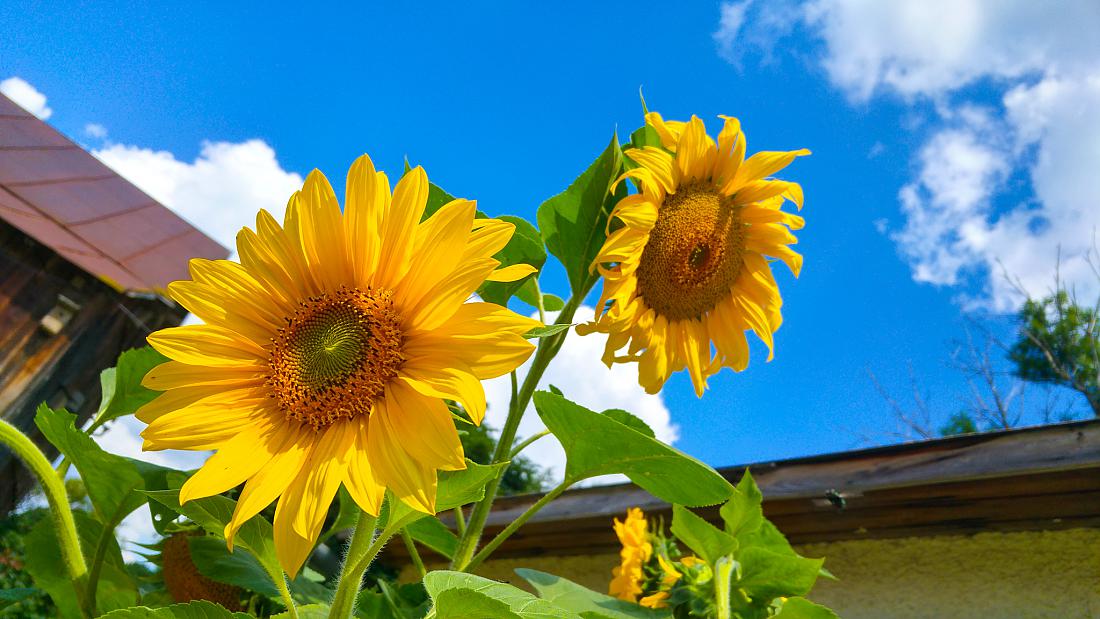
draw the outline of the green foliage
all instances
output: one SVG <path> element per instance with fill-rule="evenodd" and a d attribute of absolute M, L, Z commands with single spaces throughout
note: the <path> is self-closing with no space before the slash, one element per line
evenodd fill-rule
<path fill-rule="evenodd" d="M 123 352 L 118 359 L 116 367 L 105 370 L 100 375 L 102 393 L 100 405 L 93 422 L 93 426 L 97 427 L 116 418 L 136 412 L 140 407 L 154 399 L 160 393 L 143 387 L 141 381 L 150 370 L 168 359 L 149 346 L 138 349 L 133 349 Z"/>
<path fill-rule="evenodd" d="M 506 469 L 502 479 L 499 492 L 504 496 L 544 491 L 547 486 L 549 478 L 548 471 L 523 455 L 519 455 L 511 461 L 511 465 Z M 484 422 L 479 427 L 463 426 L 465 433 L 460 437 L 466 457 L 479 464 L 487 464 L 491 461 L 497 442 L 493 435 L 493 428 Z"/>
<path fill-rule="evenodd" d="M 492 257 L 501 262 L 501 267 L 524 263 L 530 264 L 540 271 L 546 260 L 546 251 L 538 231 L 535 227 L 524 219 L 512 216 L 502 216 L 497 218 L 511 223 L 516 226 L 514 234 L 507 245 Z M 484 301 L 505 305 L 510 297 L 514 294 L 530 279 L 537 277 L 537 273 L 516 282 L 485 282 L 478 290 L 479 295 Z"/>
<path fill-rule="evenodd" d="M 376 584 L 377 590 L 369 589 L 361 592 L 357 601 L 355 615 L 364 619 L 419 619 L 425 616 L 432 603 L 423 585 L 419 583 L 397 585 L 381 580 Z"/>
<path fill-rule="evenodd" d="M 721 557 L 732 554 L 738 549 L 738 542 L 735 537 L 719 529 L 681 505 L 674 505 L 671 532 L 698 556 L 713 565 Z"/>
<path fill-rule="evenodd" d="M 660 619 L 671 618 L 671 612 L 667 610 L 646 608 L 639 605 L 623 601 L 588 589 L 564 578 L 535 570 L 519 568 L 514 571 L 532 586 L 541 598 L 565 610 L 576 613 L 585 618 L 598 616 L 610 619 Z"/>
<path fill-rule="evenodd" d="M 453 557 L 458 541 L 457 536 L 437 518 L 423 518 L 407 526 L 406 529 L 412 538 L 418 542 L 449 559 Z"/>
<path fill-rule="evenodd" d="M 977 424 L 971 415 L 965 411 L 959 411 L 952 414 L 946 423 L 940 427 L 939 432 L 941 436 L 951 436 L 975 433 L 980 432 Z"/>
<path fill-rule="evenodd" d="M 126 570 L 118 544 L 110 530 L 104 536 L 104 526 L 87 512 L 82 510 L 74 510 L 73 514 L 80 540 L 81 548 L 85 557 L 95 557 L 97 547 L 103 543 L 101 572 L 96 589 L 96 608 L 100 614 L 135 604 L 138 599 L 137 585 Z M 25 566 L 38 588 L 48 593 L 63 617 L 80 616 L 80 610 L 62 557 L 52 519 L 42 517 L 25 539 Z"/>
<path fill-rule="evenodd" d="M 1062 287 L 1053 294 L 1038 300 L 1028 298 L 1018 315 L 1020 323 L 1018 339 L 1009 352 L 1009 358 L 1015 363 L 1017 375 L 1024 380 L 1049 383 L 1074 389 L 1085 396 L 1095 415 L 1100 417 L 1100 327 L 1097 308 L 1079 305 L 1068 291 Z"/>
<path fill-rule="evenodd" d="M 783 602 L 779 612 L 775 615 L 775 619 L 840 619 L 832 610 L 799 597 L 794 597 Z"/>
<path fill-rule="evenodd" d="M 80 474 L 99 521 L 112 529 L 128 514 L 142 505 L 146 499 L 138 492 L 145 488 L 144 479 L 128 459 L 106 452 L 89 436 L 75 427 L 76 416 L 63 410 L 54 410 L 43 403 L 38 409 L 35 419 L 36 424 L 45 437 L 73 463 Z"/>
<path fill-rule="evenodd" d="M 9 608 L 8 616 L 14 616 L 17 612 L 24 616 L 47 616 L 55 614 L 56 610 L 49 596 L 42 590 L 33 588 L 34 583 L 32 578 L 25 568 L 26 546 L 26 538 L 40 519 L 50 519 L 46 509 L 39 508 L 20 513 L 13 513 L 0 520 L 0 593 L 12 591 L 4 595 L 1 608 Z"/>
<path fill-rule="evenodd" d="M 534 339 L 548 337 L 555 335 L 563 331 L 570 329 L 573 325 L 569 324 L 552 324 L 541 327 L 536 327 L 524 334 L 524 337 L 528 339 Z"/>
<path fill-rule="evenodd" d="M 185 604 L 176 604 L 160 608 L 136 607 L 114 611 L 102 616 L 106 619 L 250 619 L 250 615 L 242 612 L 232 612 L 214 603 L 206 601 L 195 601 Z"/>
<path fill-rule="evenodd" d="M 424 585 L 435 604 L 436 616 L 440 618 L 446 617 L 454 619 L 476 617 L 538 619 L 580 619 L 580 615 L 565 610 L 513 586 L 465 573 L 449 571 L 432 571 L 425 576 Z"/>
<path fill-rule="evenodd" d="M 616 202 L 626 195 L 626 186 L 620 183 L 615 193 L 611 194 L 611 187 L 623 171 L 623 159 L 616 135 L 603 152 L 566 190 L 543 203 L 537 211 L 537 223 L 546 247 L 562 264 L 565 269 L 574 295 L 584 296 L 596 281 L 589 269 L 606 238 L 606 228 L 609 215 Z"/>
<path fill-rule="evenodd" d="M 656 496 L 672 503 L 694 506 L 710 505 L 722 502 L 734 491 L 731 485 L 718 473 L 701 462 L 658 441 L 635 428 L 620 422 L 612 416 L 596 413 L 551 392 L 539 391 L 533 396 L 536 410 L 548 428 L 561 442 L 567 457 L 565 481 L 569 484 L 599 475 L 620 473 Z"/>

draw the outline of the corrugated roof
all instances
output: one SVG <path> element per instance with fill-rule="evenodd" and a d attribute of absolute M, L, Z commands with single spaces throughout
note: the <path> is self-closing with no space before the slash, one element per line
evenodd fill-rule
<path fill-rule="evenodd" d="M 69 139 L 4 96 L 0 94 L 0 217 L 79 267 L 122 290 L 130 292 L 162 291 L 170 281 L 188 278 L 187 263 L 190 258 L 227 258 L 229 251 L 133 185 Z"/>

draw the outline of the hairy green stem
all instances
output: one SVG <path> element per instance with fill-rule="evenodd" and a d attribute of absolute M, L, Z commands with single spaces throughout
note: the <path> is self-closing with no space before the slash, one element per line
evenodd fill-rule
<path fill-rule="evenodd" d="M 716 563 L 714 568 L 715 572 L 715 601 L 717 608 L 717 619 L 731 619 L 731 584 L 735 563 L 731 556 L 726 556 L 719 559 Z"/>
<path fill-rule="evenodd" d="M 58 475 L 44 455 L 30 439 L 9 423 L 0 418 L 0 442 L 8 446 L 28 467 L 42 486 L 48 501 L 55 531 L 68 574 L 72 582 L 81 610 L 82 616 L 89 617 L 95 614 L 94 610 L 87 607 L 86 585 L 88 580 L 88 570 L 83 556 L 77 531 L 62 477 Z"/>
<path fill-rule="evenodd" d="M 544 495 L 482 548 L 466 565 L 466 569 L 473 570 L 478 566 L 509 537 L 513 534 L 536 513 L 559 496 L 572 485 L 572 481 L 566 480 Z"/>
<path fill-rule="evenodd" d="M 466 522 L 464 513 L 462 507 L 455 507 L 453 511 L 455 519 L 455 525 L 458 536 L 464 536 L 466 531 Z"/>
<path fill-rule="evenodd" d="M 552 336 L 540 339 L 534 358 L 521 388 L 513 391 L 507 419 L 502 429 L 492 460 L 493 465 L 507 461 L 512 453 L 512 448 L 521 419 L 548 365 L 560 349 L 569 330 L 567 329 Z M 453 570 L 465 571 L 475 551 L 503 477 L 503 469 L 488 485 L 483 499 L 475 504 L 467 525 L 466 534 L 460 538 L 452 563 Z M 555 324 L 570 324 L 585 295 L 579 293 L 568 300 L 557 317 Z"/>
<path fill-rule="evenodd" d="M 421 579 L 426 575 L 426 570 L 423 562 L 416 548 L 414 540 L 406 528 L 401 530 L 401 535 L 411 559 Z"/>
<path fill-rule="evenodd" d="M 376 518 L 365 512 L 361 512 L 347 552 L 333 602 L 328 615 L 330 619 L 347 619 L 352 616 L 366 566 L 359 570 L 359 565 L 370 549 L 375 537 L 375 528 Z"/>
<path fill-rule="evenodd" d="M 281 570 L 276 573 L 270 574 L 275 585 L 286 608 L 289 619 L 298 619 L 298 612 L 290 592 L 285 574 Z"/>
<path fill-rule="evenodd" d="M 100 577 L 107 549 L 114 538 L 115 530 L 127 514 L 123 512 L 126 506 L 124 502 L 117 511 L 103 527 L 95 548 L 87 581 L 85 602 L 89 613 L 94 615 L 96 607 L 98 581 Z"/>

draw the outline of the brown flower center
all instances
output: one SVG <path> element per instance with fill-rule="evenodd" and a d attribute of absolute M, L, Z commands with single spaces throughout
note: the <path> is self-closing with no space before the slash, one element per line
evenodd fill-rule
<path fill-rule="evenodd" d="M 404 360 L 399 318 L 395 311 L 390 291 L 369 288 L 365 290 L 342 288 L 335 292 L 316 296 L 303 302 L 274 339 L 269 363 L 270 371 L 268 382 L 273 396 L 288 418 L 310 424 L 316 429 L 321 429 L 341 418 L 349 419 L 357 415 L 370 413 L 374 401 L 383 395 L 385 385 L 395 377 Z"/>
<path fill-rule="evenodd" d="M 711 309 L 729 292 L 743 266 L 744 232 L 737 206 L 733 205 L 712 186 L 700 183 L 684 186 L 675 194 L 669 195 L 659 207 L 659 214 L 643 252 L 637 271 L 639 292 L 648 306 L 667 319 L 674 320 L 698 318 Z"/>

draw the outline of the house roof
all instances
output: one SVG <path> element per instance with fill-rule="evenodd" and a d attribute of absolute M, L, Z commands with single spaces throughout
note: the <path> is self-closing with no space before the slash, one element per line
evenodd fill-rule
<path fill-rule="evenodd" d="M 738 481 L 748 467 L 764 495 L 764 512 L 793 543 L 973 533 L 987 531 L 1036 530 L 1079 527 L 1100 527 L 1100 419 L 960 436 L 809 457 L 728 467 L 717 470 L 732 482 Z M 609 553 L 618 552 L 618 542 L 611 530 L 612 517 L 622 518 L 629 507 L 639 506 L 649 515 L 671 519 L 671 506 L 630 483 L 568 491 L 537 514 L 495 552 L 493 557 Z M 539 498 L 536 494 L 498 499 L 488 520 L 485 540 L 510 523 Z M 720 522 L 716 506 L 695 511 L 713 522 Z M 844 498 L 843 508 L 828 498 L 835 493 Z M 391 546 L 392 554 L 404 554 L 400 544 Z"/>
<path fill-rule="evenodd" d="M 225 258 L 229 251 L 133 185 L 75 143 L 4 96 L 0 94 L 0 217 L 79 267 L 126 293 L 162 291 L 170 281 L 188 277 L 187 262 L 191 257 Z"/>

